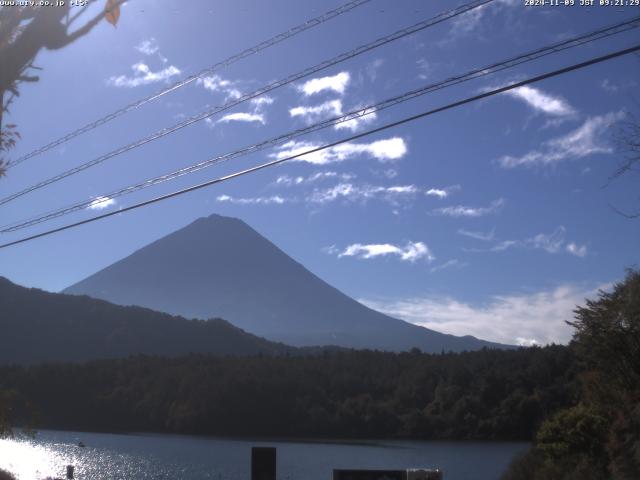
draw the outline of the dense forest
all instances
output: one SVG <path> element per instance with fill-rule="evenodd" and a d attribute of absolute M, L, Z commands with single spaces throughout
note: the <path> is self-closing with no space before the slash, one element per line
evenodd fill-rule
<path fill-rule="evenodd" d="M 573 403 L 576 393 L 576 369 L 572 352 L 565 346 L 515 350 L 487 350 L 457 354 L 423 354 L 416 350 L 400 354 L 366 351 L 332 352 L 314 356 L 290 356 L 220 357 L 193 355 L 173 359 L 144 356 L 79 364 L 1 367 L 0 371 L 1 387 L 14 393 L 16 422 L 41 427 L 98 431 L 156 431 L 198 434 L 294 437 L 361 437 L 378 438 L 401 437 L 427 439 L 531 439 L 534 431 L 547 415 Z"/>

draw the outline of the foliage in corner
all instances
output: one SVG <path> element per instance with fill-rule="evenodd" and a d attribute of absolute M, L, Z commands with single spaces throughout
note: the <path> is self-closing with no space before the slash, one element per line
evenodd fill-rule
<path fill-rule="evenodd" d="M 20 94 L 19 85 L 25 82 L 36 82 L 40 79 L 33 71 L 42 70 L 33 63 L 41 49 L 56 50 L 63 48 L 89 33 L 103 18 L 115 26 L 120 16 L 120 6 L 125 0 L 107 0 L 104 9 L 76 29 L 76 23 L 86 12 L 89 6 L 74 8 L 77 12 L 73 14 L 69 2 L 57 7 L 35 5 L 39 2 L 24 2 L 33 4 L 0 9 L 0 85 L 0 154 L 13 147 L 20 137 L 14 125 L 3 125 L 3 116 L 9 113 L 9 107 Z M 6 174 L 7 162 L 0 155 L 0 177 Z"/>
<path fill-rule="evenodd" d="M 537 432 L 532 450 L 512 463 L 502 480 L 538 480 L 551 478 L 561 480 L 588 479 L 637 480 L 640 476 L 640 270 L 629 270 L 624 281 L 613 286 L 611 293 L 602 291 L 596 300 L 588 300 L 585 306 L 575 309 L 575 321 L 567 322 L 575 328 L 571 347 L 575 352 L 584 372 L 580 375 L 581 395 L 577 404 L 546 419 Z"/>

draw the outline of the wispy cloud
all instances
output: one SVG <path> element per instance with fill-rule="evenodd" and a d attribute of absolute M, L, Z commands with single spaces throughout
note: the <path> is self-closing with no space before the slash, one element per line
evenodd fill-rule
<path fill-rule="evenodd" d="M 159 52 L 159 47 L 155 38 L 152 37 L 148 39 L 143 41 L 134 48 L 141 53 L 145 55 L 150 56 L 155 54 Z"/>
<path fill-rule="evenodd" d="M 620 91 L 634 88 L 638 86 L 638 82 L 631 80 L 615 82 L 608 79 L 604 79 L 600 85 L 602 89 L 606 92 L 610 94 L 614 94 L 620 92 Z"/>
<path fill-rule="evenodd" d="M 587 246 L 579 246 L 573 242 L 568 243 L 566 239 L 566 228 L 563 226 L 559 226 L 550 233 L 539 233 L 533 236 L 520 240 L 510 239 L 506 240 L 496 241 L 493 246 L 486 248 L 465 249 L 466 251 L 475 252 L 500 252 L 515 248 L 526 248 L 544 251 L 551 254 L 556 254 L 566 252 L 579 257 L 585 257 L 587 254 Z M 471 232 L 460 230 L 459 233 L 482 241 L 489 242 L 494 240 L 493 231 L 490 236 L 484 236 L 475 232 Z"/>
<path fill-rule="evenodd" d="M 496 213 L 503 207 L 505 203 L 504 199 L 500 198 L 501 199 L 494 200 L 488 207 L 475 207 L 459 205 L 440 208 L 433 210 L 434 213 L 441 215 L 453 217 L 479 217 Z"/>
<path fill-rule="evenodd" d="M 172 65 L 156 72 L 151 71 L 150 67 L 146 64 L 141 62 L 135 64 L 131 67 L 134 73 L 134 75 L 130 77 L 124 75 L 111 77 L 107 80 L 107 84 L 112 86 L 119 87 L 132 88 L 159 82 L 167 81 L 173 77 L 181 74 L 181 71 L 176 67 Z"/>
<path fill-rule="evenodd" d="M 343 94 L 350 81 L 350 73 L 345 71 L 346 72 L 341 72 L 333 76 L 328 76 L 316 78 L 307 81 L 297 88 L 307 96 L 310 96 L 325 91 L 333 91 L 340 94 Z"/>
<path fill-rule="evenodd" d="M 202 77 L 197 79 L 196 84 L 201 86 L 211 92 L 223 93 L 227 99 L 237 99 L 242 96 L 242 92 L 236 87 L 236 83 L 223 78 L 218 75 L 209 75 L 211 76 Z M 269 96 L 264 98 L 270 98 Z"/>
<path fill-rule="evenodd" d="M 356 132 L 360 130 L 367 125 L 373 122 L 377 119 L 377 114 L 375 109 L 371 108 L 364 111 L 356 115 L 350 115 L 343 121 L 334 125 L 334 130 L 349 130 L 352 132 Z"/>
<path fill-rule="evenodd" d="M 492 12 L 495 14 L 500 11 L 504 6 L 508 7 L 520 4 L 518 0 L 499 0 L 492 3 L 480 6 L 457 17 L 453 20 L 451 29 L 447 41 L 473 33 L 482 24 L 485 17 L 488 12 Z"/>
<path fill-rule="evenodd" d="M 112 206 L 116 204 L 116 200 L 112 198 L 108 197 L 101 196 L 95 198 L 87 207 L 88 209 L 93 210 L 101 210 Z"/>
<path fill-rule="evenodd" d="M 418 187 L 411 185 L 382 186 L 364 185 L 356 185 L 352 183 L 341 183 L 332 187 L 324 189 L 316 189 L 307 197 L 307 201 L 318 204 L 324 204 L 340 200 L 344 200 L 354 202 L 360 201 L 365 202 L 372 199 L 381 199 L 394 204 L 398 202 L 402 199 L 414 198 L 419 191 Z"/>
<path fill-rule="evenodd" d="M 281 205 L 289 202 L 292 200 L 279 196 L 259 197 L 255 197 L 245 198 L 233 197 L 225 194 L 217 197 L 216 198 L 217 201 L 223 203 L 228 203 L 242 205 Z"/>
<path fill-rule="evenodd" d="M 566 231 L 565 227 L 560 226 L 551 233 L 549 234 L 540 233 L 524 241 L 524 243 L 536 249 L 541 249 L 549 253 L 557 253 L 561 250 L 565 240 L 565 235 Z"/>
<path fill-rule="evenodd" d="M 527 86 L 524 86 L 505 92 L 508 95 L 524 102 L 530 107 L 536 111 L 555 116 L 566 116 L 575 115 L 575 110 L 564 98 L 546 93 L 537 88 Z"/>
<path fill-rule="evenodd" d="M 498 164 L 505 168 L 513 168 L 521 166 L 533 166 L 548 165 L 564 161 L 586 157 L 595 154 L 602 154 L 611 153 L 612 149 L 603 138 L 610 127 L 625 116 L 623 112 L 614 112 L 601 116 L 589 117 L 580 127 L 565 135 L 546 142 L 541 149 L 531 151 L 520 157 L 512 156 L 504 156 L 498 159 Z"/>
<path fill-rule="evenodd" d="M 386 243 L 384 244 L 363 244 L 359 243 L 351 244 L 341 251 L 332 246 L 324 250 L 329 253 L 337 253 L 338 258 L 345 257 L 352 257 L 362 259 L 372 259 L 378 257 L 391 256 L 395 256 L 402 261 L 407 261 L 413 263 L 419 260 L 424 260 L 431 263 L 435 258 L 426 244 L 422 242 L 415 242 L 409 241 L 403 246 Z"/>
<path fill-rule="evenodd" d="M 223 123 L 237 122 L 250 123 L 259 123 L 266 126 L 266 116 L 264 112 L 266 107 L 274 102 L 273 98 L 268 96 L 251 99 L 250 104 L 253 108 L 252 111 L 246 112 L 236 112 L 225 115 L 218 120 L 217 121 L 210 117 L 205 119 L 206 125 L 211 128 L 214 128 L 216 124 Z M 223 89 L 227 87 L 223 87 L 211 86 L 212 89 L 222 88 Z M 230 89 L 227 94 L 235 89 Z"/>
<path fill-rule="evenodd" d="M 288 175 L 282 175 L 278 176 L 275 182 L 276 185 L 291 186 L 306 185 L 329 179 L 338 179 L 345 182 L 355 178 L 355 175 L 347 173 L 340 173 L 333 171 L 322 171 L 306 176 L 297 176 L 293 177 Z"/>
<path fill-rule="evenodd" d="M 460 234 L 477 240 L 484 241 L 488 242 L 494 240 L 495 236 L 495 230 L 488 232 L 471 231 L 462 229 L 458 230 L 459 235 Z"/>
<path fill-rule="evenodd" d="M 342 115 L 342 101 L 338 99 L 334 100 L 331 100 L 315 106 L 297 106 L 290 109 L 289 113 L 291 117 L 301 117 L 306 122 L 310 124 L 319 120 L 319 119 Z"/>
<path fill-rule="evenodd" d="M 452 192 L 457 191 L 461 189 L 461 185 L 454 185 L 443 188 L 430 188 L 424 193 L 428 196 L 434 196 L 441 199 L 447 198 Z"/>
<path fill-rule="evenodd" d="M 254 122 L 257 123 L 266 124 L 265 118 L 263 114 L 246 112 L 236 112 L 223 116 L 217 123 L 240 122 L 246 122 L 250 123 Z"/>
<path fill-rule="evenodd" d="M 375 159 L 380 162 L 395 161 L 405 156 L 408 150 L 405 141 L 400 137 L 393 137 L 387 139 L 379 140 L 369 143 L 347 143 L 309 154 L 295 159 L 295 161 L 306 162 L 319 165 L 344 161 L 359 156 L 364 155 Z M 279 147 L 277 152 L 269 156 L 279 159 L 301 154 L 312 149 L 319 147 L 322 144 L 302 141 L 290 141 Z"/>
<path fill-rule="evenodd" d="M 566 245 L 566 251 L 571 254 L 580 257 L 585 257 L 587 254 L 587 250 L 588 252 L 586 245 L 582 245 L 580 246 L 575 243 L 572 242 Z"/>
<path fill-rule="evenodd" d="M 301 117 L 308 125 L 324 119 L 339 117 L 345 116 L 341 99 L 334 99 L 318 105 L 310 106 L 297 106 L 290 109 L 289 113 L 291 117 Z M 376 120 L 377 116 L 375 109 L 370 109 L 357 114 L 350 115 L 343 120 L 332 127 L 336 130 L 348 130 L 355 132 Z M 359 106 L 349 111 L 358 110 Z"/>
<path fill-rule="evenodd" d="M 519 293 L 491 297 L 487 303 L 475 305 L 446 296 L 431 295 L 393 300 L 359 300 L 364 304 L 374 309 L 403 320 L 442 332 L 457 335 L 471 335 L 484 339 L 503 343 L 524 345 L 556 343 L 566 343 L 571 339 L 572 330 L 564 321 L 572 319 L 575 307 L 584 303 L 585 298 L 593 297 L 597 289 L 568 284 L 532 293 Z"/>
<path fill-rule="evenodd" d="M 468 264 L 461 261 L 457 259 L 451 259 L 439 265 L 437 265 L 431 268 L 431 273 L 435 273 L 439 271 L 450 269 L 458 269 L 466 267 Z"/>
<path fill-rule="evenodd" d="M 257 108 L 264 108 L 265 106 L 273 104 L 275 100 L 271 97 L 265 95 L 263 96 L 251 99 L 251 103 Z"/>

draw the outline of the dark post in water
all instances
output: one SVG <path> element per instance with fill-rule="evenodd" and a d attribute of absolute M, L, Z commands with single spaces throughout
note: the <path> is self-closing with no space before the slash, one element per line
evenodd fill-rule
<path fill-rule="evenodd" d="M 276 448 L 272 447 L 253 447 L 251 457 L 251 480 L 276 480 Z"/>

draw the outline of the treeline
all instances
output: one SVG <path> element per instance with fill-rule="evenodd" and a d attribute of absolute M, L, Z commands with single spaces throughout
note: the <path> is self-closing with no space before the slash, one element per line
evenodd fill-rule
<path fill-rule="evenodd" d="M 316 356 L 291 356 L 217 357 L 201 355 L 167 358 L 143 356 L 78 364 L 0 367 L 0 388 L 13 392 L 15 424 L 31 423 L 36 428 L 70 429 L 94 431 L 147 431 L 240 436 L 377 438 L 529 440 L 545 417 L 575 402 L 577 369 L 572 350 L 562 346 L 514 350 L 486 350 L 457 354 L 425 354 L 415 351 L 399 354 L 368 351 L 327 352 Z"/>

